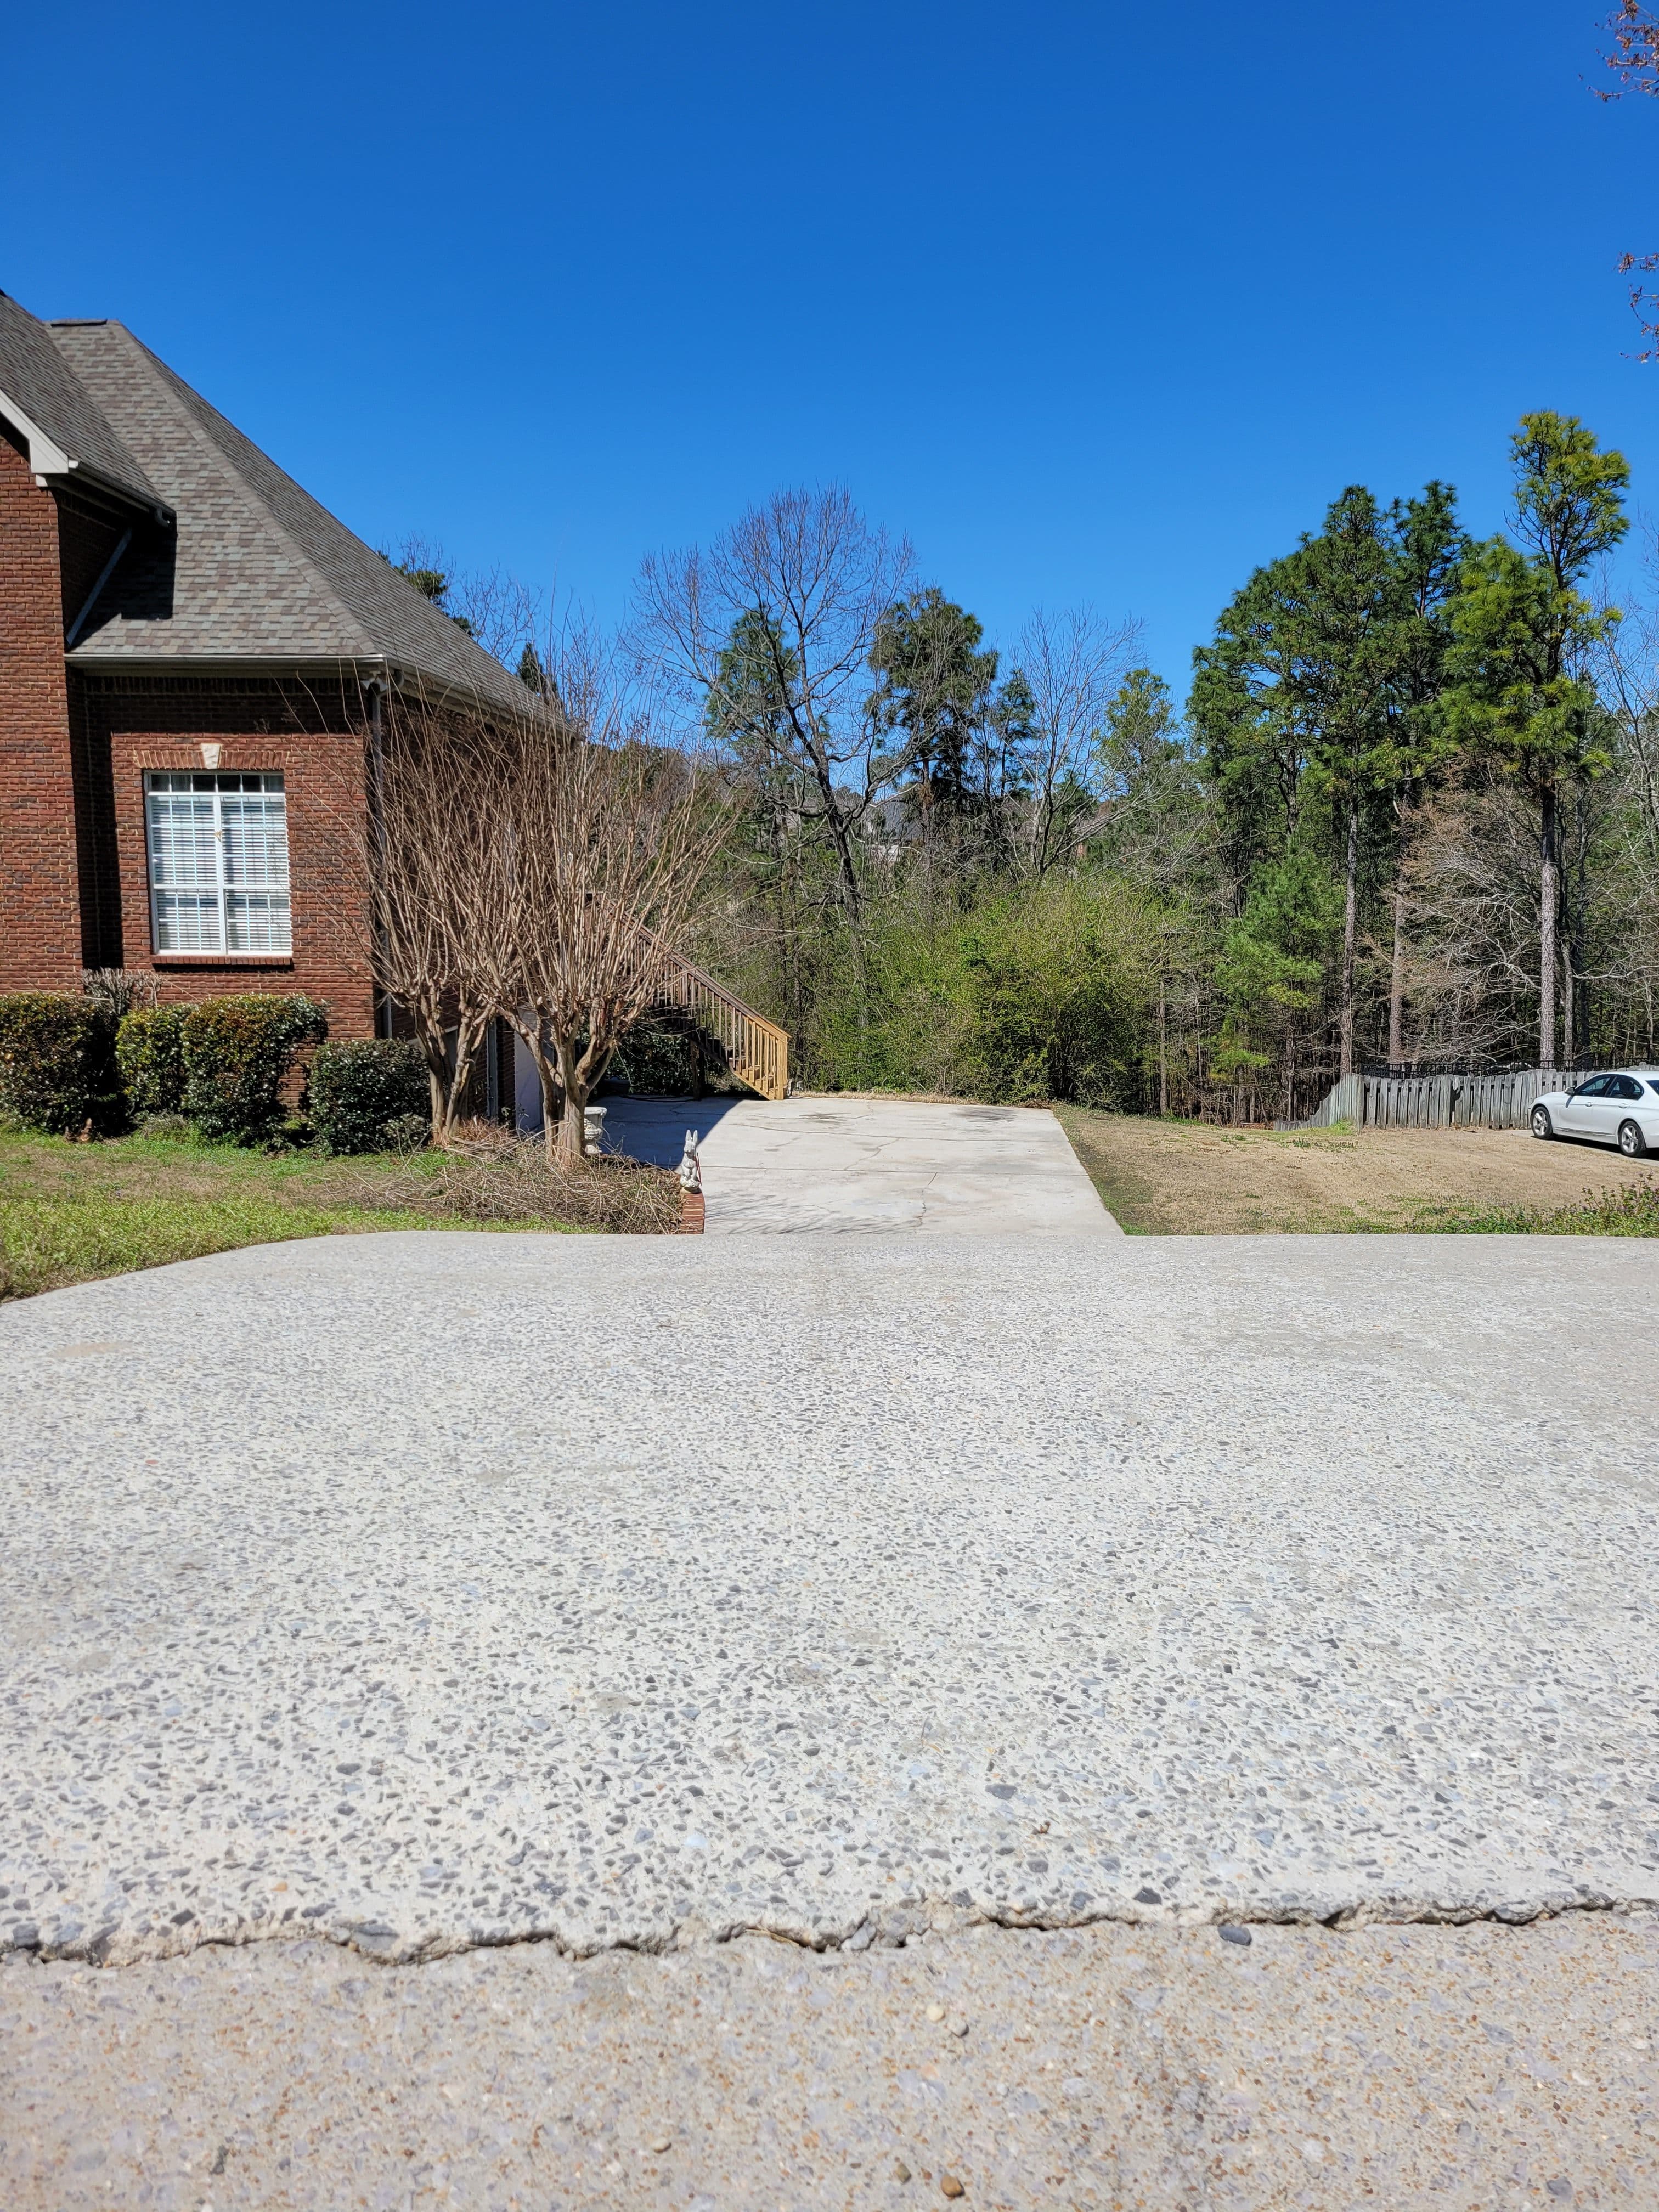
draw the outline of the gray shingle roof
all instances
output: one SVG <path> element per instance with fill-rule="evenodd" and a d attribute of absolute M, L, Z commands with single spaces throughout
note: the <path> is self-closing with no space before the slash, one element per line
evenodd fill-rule
<path fill-rule="evenodd" d="M 70 368 L 50 329 L 9 297 L 0 292 L 0 393 L 61 450 L 74 469 L 88 471 L 112 488 L 151 507 L 161 502 L 143 471 Z"/>
<path fill-rule="evenodd" d="M 161 501 L 177 514 L 176 529 L 141 528 L 82 628 L 70 660 L 87 665 L 198 663 L 305 666 L 386 663 L 450 690 L 522 708 L 527 697 L 520 682 L 118 322 L 42 324 L 0 295 L 8 313 L 0 327 L 0 392 L 15 361 L 87 447 L 101 453 L 100 474 L 119 461 L 148 501 Z"/>

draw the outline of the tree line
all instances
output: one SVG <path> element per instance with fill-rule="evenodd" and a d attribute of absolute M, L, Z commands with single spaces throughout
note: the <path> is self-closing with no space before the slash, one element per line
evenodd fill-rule
<path fill-rule="evenodd" d="M 1444 483 L 1386 505 L 1363 486 L 1343 489 L 1317 530 L 1248 578 L 1197 652 L 1185 705 L 1138 658 L 1138 629 L 1085 609 L 1035 615 L 1006 650 L 842 489 L 783 493 L 751 510 L 711 545 L 647 558 L 622 647 L 638 713 L 654 743 L 714 766 L 696 786 L 718 823 L 683 946 L 792 1032 L 795 1067 L 809 1086 L 937 1091 L 1013 1102 L 1045 1097 L 1241 1121 L 1304 1111 L 1337 1077 L 1363 1065 L 1409 1071 L 1653 1058 L 1659 935 L 1659 624 L 1608 605 L 1599 579 L 1626 530 L 1627 465 L 1576 419 L 1540 411 L 1516 429 L 1509 527 L 1474 540 Z M 491 644 L 545 700 L 561 652 L 507 627 Z M 465 597 L 431 561 L 421 586 L 459 613 Z"/>

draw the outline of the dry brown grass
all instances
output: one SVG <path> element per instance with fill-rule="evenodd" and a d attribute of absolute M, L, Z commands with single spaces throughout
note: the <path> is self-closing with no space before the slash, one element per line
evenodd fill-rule
<path fill-rule="evenodd" d="M 402 1173 L 379 1166 L 371 1176 L 356 1177 L 343 1170 L 334 1187 L 350 1202 L 385 1208 L 404 1207 L 428 1217 L 488 1224 L 551 1222 L 624 1234 L 665 1234 L 678 1231 L 681 1207 L 678 1179 L 670 1170 L 611 1157 L 586 1159 L 579 1165 L 550 1161 L 540 1138 L 522 1138 L 486 1121 L 462 1123 L 441 1155 L 412 1155 Z"/>
<path fill-rule="evenodd" d="M 1390 1130 L 1273 1132 L 1097 1113 L 1061 1106 L 1057 1114 L 1109 1210 L 1133 1233 L 1206 1234 L 1405 1230 L 1447 1226 L 1461 1213 L 1557 1210 L 1633 1187 L 1659 1187 L 1659 1161 L 1628 1162 L 1610 1148 L 1571 1142 L 1540 1142 L 1525 1132 Z"/>

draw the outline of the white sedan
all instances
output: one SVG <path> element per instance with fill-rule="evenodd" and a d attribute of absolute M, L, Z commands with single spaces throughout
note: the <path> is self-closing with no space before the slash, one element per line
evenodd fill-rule
<path fill-rule="evenodd" d="M 1638 1158 L 1659 1148 L 1659 1068 L 1642 1067 L 1593 1075 L 1571 1091 L 1555 1091 L 1541 1095 L 1531 1109 L 1531 1130 L 1536 1138 L 1571 1137 L 1616 1146 L 1627 1158 Z"/>

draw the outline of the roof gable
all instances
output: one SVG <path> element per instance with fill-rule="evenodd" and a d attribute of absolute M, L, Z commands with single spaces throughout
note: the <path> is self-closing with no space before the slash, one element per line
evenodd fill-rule
<path fill-rule="evenodd" d="M 38 476 L 70 477 L 78 471 L 125 498 L 155 509 L 163 504 L 143 471 L 63 358 L 51 330 L 8 295 L 0 292 L 0 410 L 27 441 L 31 467 Z"/>
<path fill-rule="evenodd" d="M 138 578 L 115 579 L 87 625 L 75 659 L 210 657 L 216 660 L 381 661 L 406 665 L 439 684 L 520 704 L 509 673 L 120 325 L 55 326 L 53 335 L 70 367 L 179 511 L 170 613 L 164 620 L 129 596 Z M 150 600 L 156 599 L 155 568 L 168 550 L 158 544 L 149 550 Z"/>
<path fill-rule="evenodd" d="M 100 456 L 96 471 L 112 483 L 118 470 L 136 497 L 176 514 L 176 528 L 140 527 L 79 628 L 70 658 L 76 665 L 258 666 L 382 664 L 451 690 L 522 707 L 525 699 L 515 678 L 118 322 L 42 324 L 0 294 L 0 368 L 9 365 L 58 426 L 40 425 L 61 447 L 66 435 Z"/>

